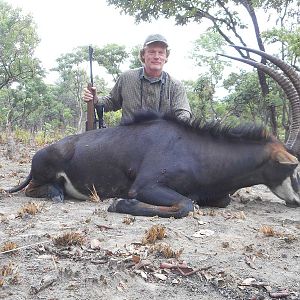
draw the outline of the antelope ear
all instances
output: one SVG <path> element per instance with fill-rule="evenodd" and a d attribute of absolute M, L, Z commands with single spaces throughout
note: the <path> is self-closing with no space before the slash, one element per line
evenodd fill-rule
<path fill-rule="evenodd" d="M 289 153 L 281 150 L 282 151 L 277 151 L 275 155 L 275 160 L 281 164 L 290 165 L 297 165 L 299 162 L 297 158 Z"/>

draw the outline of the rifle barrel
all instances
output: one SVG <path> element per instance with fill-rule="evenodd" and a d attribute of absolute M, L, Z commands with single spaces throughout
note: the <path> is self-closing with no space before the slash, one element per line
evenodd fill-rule
<path fill-rule="evenodd" d="M 93 49 L 90 45 L 89 47 L 89 55 L 90 71 L 90 81 L 92 86 L 94 85 L 93 82 L 93 72 L 92 67 L 93 53 Z"/>

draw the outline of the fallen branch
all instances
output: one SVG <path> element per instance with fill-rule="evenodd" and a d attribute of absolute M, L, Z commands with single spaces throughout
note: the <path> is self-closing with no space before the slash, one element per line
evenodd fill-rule
<path fill-rule="evenodd" d="M 188 267 L 186 263 L 174 263 L 176 264 L 168 263 L 161 263 L 160 266 L 160 268 L 165 269 L 170 269 L 176 271 L 177 271 L 183 276 L 189 276 L 198 272 L 205 271 L 213 267 L 211 266 L 201 268 L 193 269 L 190 267 Z"/>
<path fill-rule="evenodd" d="M 275 299 L 286 298 L 290 295 L 290 292 L 286 291 L 288 290 L 284 290 L 282 291 L 270 293 L 270 297 Z"/>
<path fill-rule="evenodd" d="M 105 226 L 107 225 L 96 224 L 96 225 L 101 231 L 105 230 L 114 229 L 113 227 Z"/>
<path fill-rule="evenodd" d="M 51 276 L 46 275 L 41 281 L 40 286 L 36 287 L 32 286 L 30 290 L 30 294 L 37 294 L 42 291 L 51 286 L 52 284 L 57 282 L 57 277 Z"/>
<path fill-rule="evenodd" d="M 30 248 L 30 247 L 38 245 L 47 243 L 51 243 L 53 241 L 42 241 L 44 242 L 40 242 L 36 243 L 23 246 L 12 249 L 6 251 L 0 252 L 0 254 L 6 254 L 8 253 L 17 251 L 23 249 Z"/>

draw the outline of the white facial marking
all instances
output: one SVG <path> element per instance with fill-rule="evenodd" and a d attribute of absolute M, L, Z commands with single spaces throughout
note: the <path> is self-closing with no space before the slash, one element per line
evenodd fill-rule
<path fill-rule="evenodd" d="M 285 200 L 287 204 L 296 204 L 300 205 L 300 198 L 299 194 L 295 192 L 292 186 L 291 180 L 290 177 L 287 177 L 282 183 L 282 184 L 275 187 L 271 189 L 274 194 L 283 200 Z"/>

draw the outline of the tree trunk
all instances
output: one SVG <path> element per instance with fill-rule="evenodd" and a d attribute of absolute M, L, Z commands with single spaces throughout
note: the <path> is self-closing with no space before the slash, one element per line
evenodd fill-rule
<path fill-rule="evenodd" d="M 8 121 L 6 124 L 6 147 L 6 153 L 7 157 L 11 160 L 15 158 L 16 152 L 16 147 L 12 132 L 11 123 Z"/>
<path fill-rule="evenodd" d="M 265 49 L 262 41 L 259 27 L 255 11 L 250 0 L 242 0 L 241 3 L 247 10 L 251 18 L 254 27 L 256 38 L 258 45 L 258 46 L 261 51 L 265 51 Z M 276 114 L 276 108 L 274 104 L 270 103 L 267 107 L 271 127 L 273 135 L 277 136 L 278 138 L 278 130 Z M 264 72 L 258 70 L 258 76 L 263 98 L 265 100 L 267 95 L 269 94 L 269 88 L 266 80 L 266 76 Z M 263 56 L 261 59 L 261 63 L 266 64 L 266 60 Z"/>

